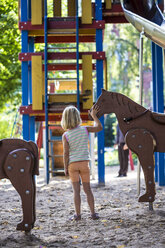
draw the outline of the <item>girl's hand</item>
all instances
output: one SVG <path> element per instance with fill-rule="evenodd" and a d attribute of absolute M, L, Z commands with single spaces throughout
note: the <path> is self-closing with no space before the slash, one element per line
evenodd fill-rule
<path fill-rule="evenodd" d="M 92 108 L 91 113 L 89 110 L 89 114 L 93 117 L 91 118 L 95 118 L 100 109 L 99 110 L 99 106 L 96 105 Z"/>

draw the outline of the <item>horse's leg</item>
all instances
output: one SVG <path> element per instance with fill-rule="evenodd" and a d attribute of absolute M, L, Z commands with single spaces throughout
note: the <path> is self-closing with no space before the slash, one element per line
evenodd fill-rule
<path fill-rule="evenodd" d="M 154 170 L 154 155 L 153 157 L 155 141 L 152 135 L 147 130 L 141 129 L 136 129 L 134 130 L 130 130 L 126 135 L 126 142 L 128 146 L 132 151 L 136 153 L 138 157 L 144 173 L 146 188 L 146 193 L 143 195 L 139 197 L 139 202 L 153 202 L 155 199 L 155 189 Z"/>
<path fill-rule="evenodd" d="M 6 159 L 4 166 L 4 170 L 12 184 L 20 195 L 22 201 L 23 217 L 23 221 L 17 225 L 17 230 L 28 231 L 29 231 L 33 228 L 35 219 L 35 185 L 33 173 L 34 163 L 34 158 L 32 154 L 26 149 L 19 149 L 13 151 L 9 153 Z"/>

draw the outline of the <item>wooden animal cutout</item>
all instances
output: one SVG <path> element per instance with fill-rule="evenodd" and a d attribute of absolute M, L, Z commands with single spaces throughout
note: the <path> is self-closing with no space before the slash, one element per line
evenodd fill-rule
<path fill-rule="evenodd" d="M 0 141 L 0 179 L 6 178 L 10 180 L 12 184 L 19 194 L 22 200 L 23 218 L 22 222 L 17 225 L 17 230 L 26 231 L 30 231 L 34 227 L 34 223 L 36 219 L 35 208 L 35 202 L 36 188 L 35 184 L 34 175 L 39 175 L 39 171 L 38 150 L 37 145 L 31 141 L 28 142 L 20 139 L 4 139 Z"/>
<path fill-rule="evenodd" d="M 131 150 L 137 154 L 139 160 L 143 170 L 145 179 L 146 189 L 146 193 L 139 197 L 139 202 L 148 202 L 152 203 L 155 199 L 155 190 L 154 167 L 155 166 L 154 159 L 154 152 L 165 152 L 165 114 L 155 113 L 151 111 L 136 103 L 124 95 L 119 93 L 111 92 L 105 91 L 107 90 L 102 90 L 102 93 L 95 104 L 100 107 L 100 111 L 98 112 L 97 117 L 100 118 L 103 114 L 115 113 L 118 120 L 119 126 L 122 132 L 125 137 L 126 144 Z"/>

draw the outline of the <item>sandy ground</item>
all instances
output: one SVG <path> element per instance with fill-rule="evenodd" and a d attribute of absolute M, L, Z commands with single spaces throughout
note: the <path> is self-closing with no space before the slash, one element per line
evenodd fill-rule
<path fill-rule="evenodd" d="M 128 171 L 128 178 L 116 178 L 118 167 L 106 167 L 106 183 L 105 187 L 98 187 L 97 178 L 91 182 L 96 204 L 96 209 L 100 216 L 100 220 L 91 220 L 84 193 L 81 190 L 82 200 L 82 220 L 78 222 L 73 222 L 68 219 L 74 214 L 74 210 L 72 188 L 69 180 L 64 177 L 58 177 L 51 179 L 49 186 L 44 184 L 42 173 L 37 179 L 37 197 L 36 202 L 37 214 L 37 218 L 34 229 L 26 236 L 24 232 L 16 231 L 16 224 L 21 221 L 22 213 L 20 200 L 17 193 L 7 180 L 0 180 L 0 200 L 1 204 L 0 231 L 0 247 L 13 247 L 11 248 L 19 247 L 23 248 L 34 247 L 38 248 L 49 247 L 66 247 L 93 248 L 97 247 L 118 248 L 130 247 L 135 248 L 161 248 L 165 247 L 165 187 L 156 186 L 157 190 L 156 199 L 154 203 L 154 211 L 149 211 L 148 203 L 138 203 L 137 192 L 137 186 L 136 179 L 137 175 L 136 171 Z M 144 181 L 142 177 L 141 184 L 141 193 L 144 193 Z"/>

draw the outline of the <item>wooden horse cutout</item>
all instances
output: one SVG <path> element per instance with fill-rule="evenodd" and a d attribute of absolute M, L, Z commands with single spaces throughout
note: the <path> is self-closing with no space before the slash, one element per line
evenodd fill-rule
<path fill-rule="evenodd" d="M 0 179 L 6 178 L 10 180 L 12 184 L 19 194 L 21 198 L 22 202 L 23 216 L 23 221 L 17 225 L 17 230 L 26 231 L 30 231 L 34 227 L 34 223 L 36 219 L 35 210 L 35 202 L 36 188 L 35 184 L 34 175 L 39 175 L 38 149 L 36 144 L 31 141 L 28 142 L 20 139 L 4 139 L 0 141 Z"/>
<path fill-rule="evenodd" d="M 103 114 L 115 113 L 118 120 L 119 126 L 122 132 L 125 137 L 126 144 L 132 151 L 136 153 L 138 157 L 144 173 L 146 188 L 146 193 L 139 197 L 139 202 L 148 202 L 152 203 L 155 199 L 155 193 L 154 166 L 155 166 L 153 152 L 165 152 L 165 114 L 155 113 L 151 111 L 136 103 L 127 97 L 119 93 L 109 92 L 105 90 L 102 90 L 102 93 L 95 104 L 100 107 L 97 117 L 100 118 Z"/>

